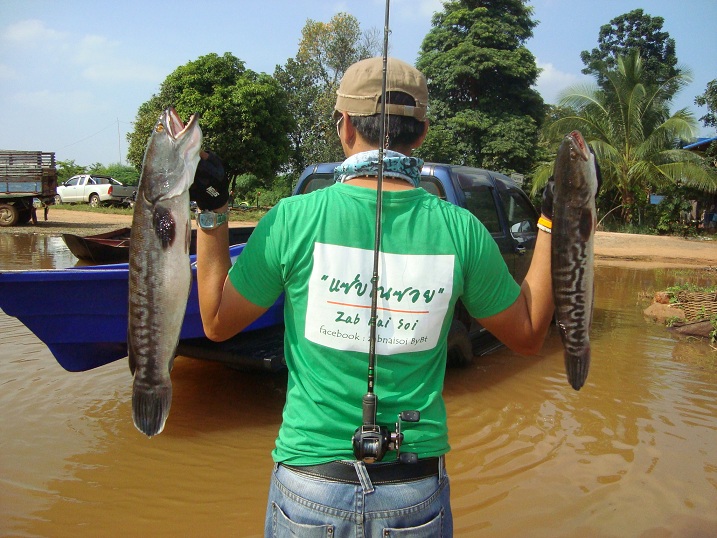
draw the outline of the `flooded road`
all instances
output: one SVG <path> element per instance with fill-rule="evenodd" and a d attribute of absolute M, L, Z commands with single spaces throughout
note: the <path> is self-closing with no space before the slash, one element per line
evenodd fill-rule
<path fill-rule="evenodd" d="M 586 386 L 576 393 L 565 379 L 560 338 L 553 330 L 540 356 L 526 359 L 504 349 L 473 361 L 469 368 L 448 370 L 445 390 L 453 450 L 448 455 L 456 536 L 609 537 L 717 536 L 717 353 L 704 341 L 674 339 L 664 328 L 643 320 L 641 292 L 658 290 L 677 282 L 698 281 L 697 273 L 684 270 L 640 270 L 598 266 L 593 340 L 593 362 Z M 131 418 L 131 376 L 125 359 L 83 374 L 64 372 L 43 344 L 18 321 L 0 313 L 0 536 L 261 536 L 271 462 L 270 453 L 280 421 L 285 392 L 283 375 L 242 373 L 217 364 L 179 357 L 172 373 L 174 392 L 172 411 L 163 434 L 149 440 L 135 430 Z M 0 268 L 65 267 L 77 263 L 59 238 L 0 234 Z"/>

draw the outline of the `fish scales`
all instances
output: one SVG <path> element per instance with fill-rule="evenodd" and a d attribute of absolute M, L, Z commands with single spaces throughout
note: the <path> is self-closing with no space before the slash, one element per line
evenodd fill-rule
<path fill-rule="evenodd" d="M 594 232 L 596 224 L 595 196 L 598 188 L 598 182 L 594 156 L 578 131 L 574 131 L 564 138 L 557 155 L 554 172 L 554 194 L 551 256 L 553 293 L 556 321 L 564 348 L 564 356 L 567 378 L 573 388 L 578 391 L 585 383 L 589 370 L 591 355 L 589 332 L 592 321 L 594 297 Z"/>
<path fill-rule="evenodd" d="M 128 345 L 129 365 L 133 375 L 132 412 L 134 425 L 142 432 L 151 437 L 163 430 L 171 406 L 172 388 L 170 376 L 191 285 L 191 272 L 189 260 L 189 247 L 191 230 L 188 189 L 193 180 L 198 162 L 202 136 L 197 120 L 193 115 L 185 127 L 174 110 L 170 108 L 163 112 L 152 133 L 145 153 L 133 218 L 130 240 Z"/>

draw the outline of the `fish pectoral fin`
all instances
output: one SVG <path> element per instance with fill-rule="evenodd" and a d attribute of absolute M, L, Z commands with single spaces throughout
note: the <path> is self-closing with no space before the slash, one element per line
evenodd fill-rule
<path fill-rule="evenodd" d="M 595 216 L 593 211 L 589 208 L 583 208 L 581 212 L 579 223 L 579 233 L 582 241 L 588 241 L 592 235 L 595 225 Z"/>
<path fill-rule="evenodd" d="M 153 209 L 153 227 L 155 234 L 160 241 L 164 250 L 173 244 L 176 234 L 176 223 L 173 215 L 171 211 L 159 205 L 155 205 Z"/>

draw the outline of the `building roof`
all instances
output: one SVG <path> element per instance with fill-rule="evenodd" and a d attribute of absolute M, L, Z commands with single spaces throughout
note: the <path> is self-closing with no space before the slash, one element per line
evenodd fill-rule
<path fill-rule="evenodd" d="M 717 137 L 713 137 L 711 138 L 699 138 L 694 142 L 683 147 L 683 149 L 694 150 L 706 149 L 707 145 L 712 142 L 717 141 Z"/>

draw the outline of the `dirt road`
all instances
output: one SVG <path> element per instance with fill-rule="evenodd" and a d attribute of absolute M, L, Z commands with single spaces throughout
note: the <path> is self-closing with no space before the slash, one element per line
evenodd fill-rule
<path fill-rule="evenodd" d="M 700 239 L 685 239 L 680 237 L 597 232 L 595 246 L 596 264 L 643 268 L 666 267 L 717 267 L 717 236 L 713 235 Z M 39 221 L 35 227 L 31 224 L 7 228 L 0 227 L 0 233 L 36 233 L 54 235 L 69 233 L 80 235 L 89 235 L 131 225 L 131 216 L 74 211 L 51 208 L 48 221 Z M 244 226 L 254 224 L 247 222 L 231 222 L 230 226 Z"/>

